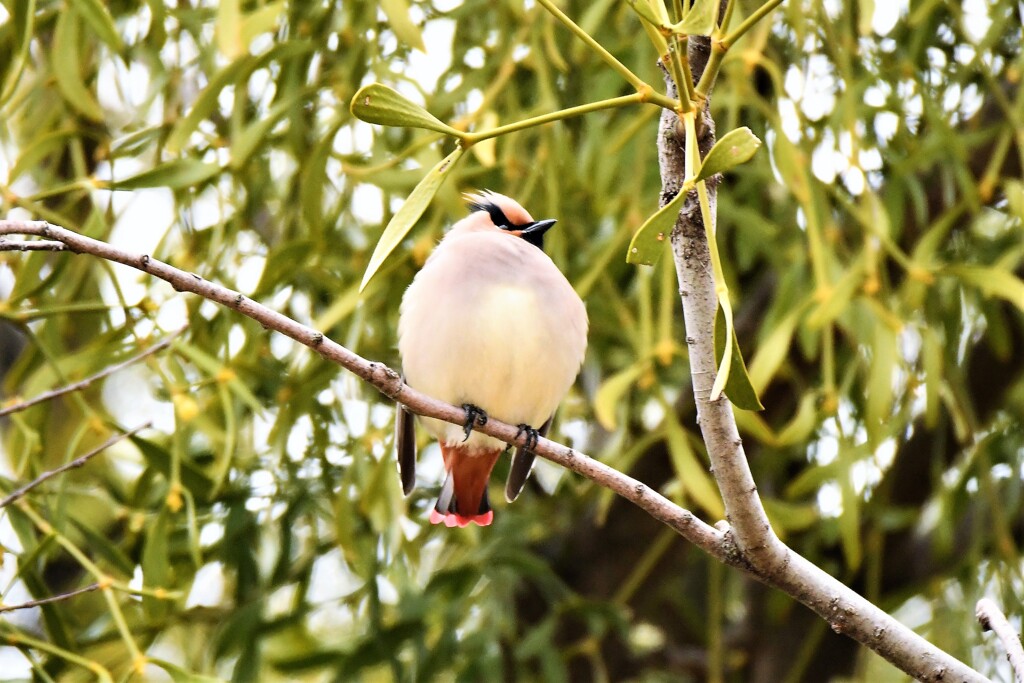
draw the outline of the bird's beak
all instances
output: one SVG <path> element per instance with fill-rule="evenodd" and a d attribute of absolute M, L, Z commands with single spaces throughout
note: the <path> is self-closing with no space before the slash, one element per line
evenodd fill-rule
<path fill-rule="evenodd" d="M 547 219 L 534 222 L 520 229 L 522 237 L 539 238 L 558 221 L 555 219 Z"/>

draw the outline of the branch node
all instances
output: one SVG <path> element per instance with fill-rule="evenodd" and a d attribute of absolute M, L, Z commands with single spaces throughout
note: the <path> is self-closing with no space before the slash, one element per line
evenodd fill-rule
<path fill-rule="evenodd" d="M 312 336 L 311 343 L 314 348 L 318 347 L 324 342 L 324 337 L 323 333 L 317 332 Z M 236 304 L 240 304 L 242 297 L 240 294 L 236 300 Z"/>
<path fill-rule="evenodd" d="M 241 306 L 244 302 L 245 297 L 241 293 L 237 293 L 234 299 L 233 304 L 236 309 Z M 319 338 L 321 339 L 317 340 L 314 336 L 314 345 L 318 345 L 323 339 L 323 335 L 318 333 Z"/>
<path fill-rule="evenodd" d="M 150 261 L 150 257 L 148 254 L 144 254 L 139 258 L 140 269 L 148 273 L 148 269 Z"/>

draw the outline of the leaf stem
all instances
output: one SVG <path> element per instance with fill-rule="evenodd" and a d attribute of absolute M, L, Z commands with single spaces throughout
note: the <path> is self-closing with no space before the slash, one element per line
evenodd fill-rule
<path fill-rule="evenodd" d="M 765 16 L 781 4 L 783 0 L 767 0 L 765 3 L 743 21 L 737 28 L 720 41 L 727 50 L 732 45 L 755 25 Z M 730 10 L 727 7 L 727 18 Z M 726 25 L 723 21 L 723 26 Z"/>
<path fill-rule="evenodd" d="M 617 108 L 646 101 L 644 94 L 638 92 L 632 94 L 590 103 L 569 108 L 526 119 L 488 130 L 471 133 L 465 133 L 462 139 L 466 147 L 484 140 L 556 121 L 606 109 Z"/>
<path fill-rule="evenodd" d="M 655 92 L 652 87 L 623 64 L 588 33 L 557 7 L 549 0 L 538 0 L 536 1 L 568 28 L 572 33 L 585 43 L 613 69 L 617 72 L 636 89 L 638 94 L 642 95 L 640 102 L 649 102 L 665 108 L 675 110 L 679 106 L 678 102 L 662 94 Z"/>

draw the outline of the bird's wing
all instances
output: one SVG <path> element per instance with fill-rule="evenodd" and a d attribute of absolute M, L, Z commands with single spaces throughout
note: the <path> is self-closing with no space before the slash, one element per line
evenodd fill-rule
<path fill-rule="evenodd" d="M 415 487 L 416 453 L 415 426 L 414 415 L 401 404 L 396 404 L 395 439 L 399 472 L 404 495 L 409 495 Z"/>
<path fill-rule="evenodd" d="M 516 447 L 513 457 L 505 489 L 506 500 L 511 503 L 519 496 L 530 474 L 536 455 L 532 452 L 523 447 Z M 539 436 L 546 437 L 553 419 L 553 415 L 538 430 Z"/>

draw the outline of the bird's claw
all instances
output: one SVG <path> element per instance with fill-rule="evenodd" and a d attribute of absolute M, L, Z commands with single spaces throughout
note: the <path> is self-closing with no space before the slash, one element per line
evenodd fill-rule
<path fill-rule="evenodd" d="M 485 411 L 478 407 L 472 404 L 466 403 L 461 406 L 466 413 L 466 420 L 463 425 L 463 428 L 465 436 L 464 441 L 468 439 L 473 430 L 474 426 L 483 426 L 487 423 L 488 417 Z"/>
<path fill-rule="evenodd" d="M 531 451 L 536 447 L 539 441 L 540 435 L 539 431 L 529 425 L 522 423 L 517 426 L 518 430 L 516 435 L 516 439 L 518 442 L 519 437 L 525 434 L 526 437 L 524 447 L 526 450 Z"/>

